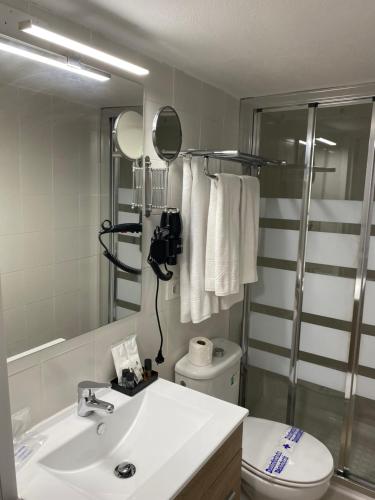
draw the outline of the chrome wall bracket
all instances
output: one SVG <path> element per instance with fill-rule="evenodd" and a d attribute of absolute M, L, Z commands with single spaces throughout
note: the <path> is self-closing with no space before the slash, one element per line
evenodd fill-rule
<path fill-rule="evenodd" d="M 167 161 L 165 167 L 158 167 L 156 168 L 152 167 L 152 163 L 149 156 L 146 156 L 144 160 L 144 212 L 146 217 L 149 217 L 155 211 L 166 210 L 168 203 L 168 186 L 169 164 Z"/>

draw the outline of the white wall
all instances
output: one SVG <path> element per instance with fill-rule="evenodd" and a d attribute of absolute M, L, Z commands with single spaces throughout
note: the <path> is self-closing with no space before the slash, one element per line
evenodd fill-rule
<path fill-rule="evenodd" d="M 155 278 L 146 262 L 148 244 L 156 218 L 144 221 L 143 292 L 141 312 L 129 318 L 93 331 L 39 353 L 11 363 L 8 367 L 12 412 L 29 405 L 32 409 L 33 421 L 37 422 L 74 401 L 76 397 L 76 385 L 79 380 L 86 379 L 109 380 L 114 374 L 110 350 L 110 344 L 136 331 L 142 357 L 147 356 L 154 358 L 158 348 L 159 339 L 154 309 Z M 154 114 L 160 106 L 168 104 L 175 106 L 181 118 L 183 131 L 183 147 L 223 148 L 237 148 L 239 101 L 215 88 L 193 78 L 175 69 L 123 48 L 97 35 L 40 10 L 32 4 L 19 0 L 7 3 L 17 7 L 22 7 L 40 19 L 49 20 L 54 27 L 88 40 L 104 49 L 143 65 L 150 70 L 150 75 L 143 80 L 145 88 L 144 114 L 145 118 L 145 153 L 157 162 L 151 139 L 151 125 Z M 179 321 L 179 298 L 169 302 L 164 301 L 164 286 L 162 286 L 160 297 L 160 316 L 165 335 L 165 364 L 160 367 L 161 376 L 172 379 L 175 362 L 186 352 L 189 339 L 195 335 L 216 336 L 227 336 L 229 327 L 229 313 L 222 313 L 199 325 L 181 325 Z M 178 205 L 181 194 L 181 165 L 172 166 L 170 188 L 170 204 Z"/>

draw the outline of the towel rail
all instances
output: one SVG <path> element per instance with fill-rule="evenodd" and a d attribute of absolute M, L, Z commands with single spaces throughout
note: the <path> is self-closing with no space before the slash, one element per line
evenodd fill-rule
<path fill-rule="evenodd" d="M 233 162 L 240 163 L 243 167 L 252 167 L 252 176 L 255 170 L 257 176 L 259 176 L 262 167 L 281 167 L 285 169 L 304 170 L 304 165 L 289 164 L 285 161 L 277 160 L 272 160 L 259 156 L 241 152 L 236 150 L 227 150 L 223 151 L 209 150 L 191 150 L 182 151 L 179 156 L 203 157 L 205 159 L 204 164 L 204 172 L 206 176 L 215 179 L 217 176 L 209 172 L 208 164 L 209 158 Z M 313 166 L 313 172 L 327 173 L 336 172 L 336 168 L 329 168 L 317 166 Z"/>

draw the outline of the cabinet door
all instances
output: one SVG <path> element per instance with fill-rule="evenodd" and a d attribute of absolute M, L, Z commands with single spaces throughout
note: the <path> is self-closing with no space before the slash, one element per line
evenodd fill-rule
<path fill-rule="evenodd" d="M 211 487 L 208 488 L 203 498 L 206 500 L 240 500 L 241 478 L 241 464 L 242 452 L 239 451 Z"/>

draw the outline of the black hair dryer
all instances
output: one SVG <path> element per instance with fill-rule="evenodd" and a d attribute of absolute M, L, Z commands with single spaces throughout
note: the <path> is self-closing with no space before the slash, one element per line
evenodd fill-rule
<path fill-rule="evenodd" d="M 181 236 L 182 228 L 182 223 L 180 213 L 177 208 L 168 208 L 162 212 L 160 225 L 156 227 L 151 242 L 149 254 L 148 258 L 148 262 L 158 278 L 164 281 L 169 281 L 174 274 L 166 268 L 166 272 L 165 273 L 161 270 L 160 265 L 177 265 L 177 256 L 182 253 L 182 240 Z"/>
<path fill-rule="evenodd" d="M 128 273 L 137 275 L 141 274 L 141 269 L 137 269 L 133 268 L 122 262 L 112 253 L 110 251 L 103 241 L 102 237 L 107 234 L 120 233 L 126 233 L 128 232 L 133 233 L 142 232 L 142 223 L 126 223 L 113 225 L 111 221 L 105 220 L 101 225 L 101 229 L 99 232 L 99 241 L 104 250 L 103 254 L 110 262 L 123 271 Z"/>

